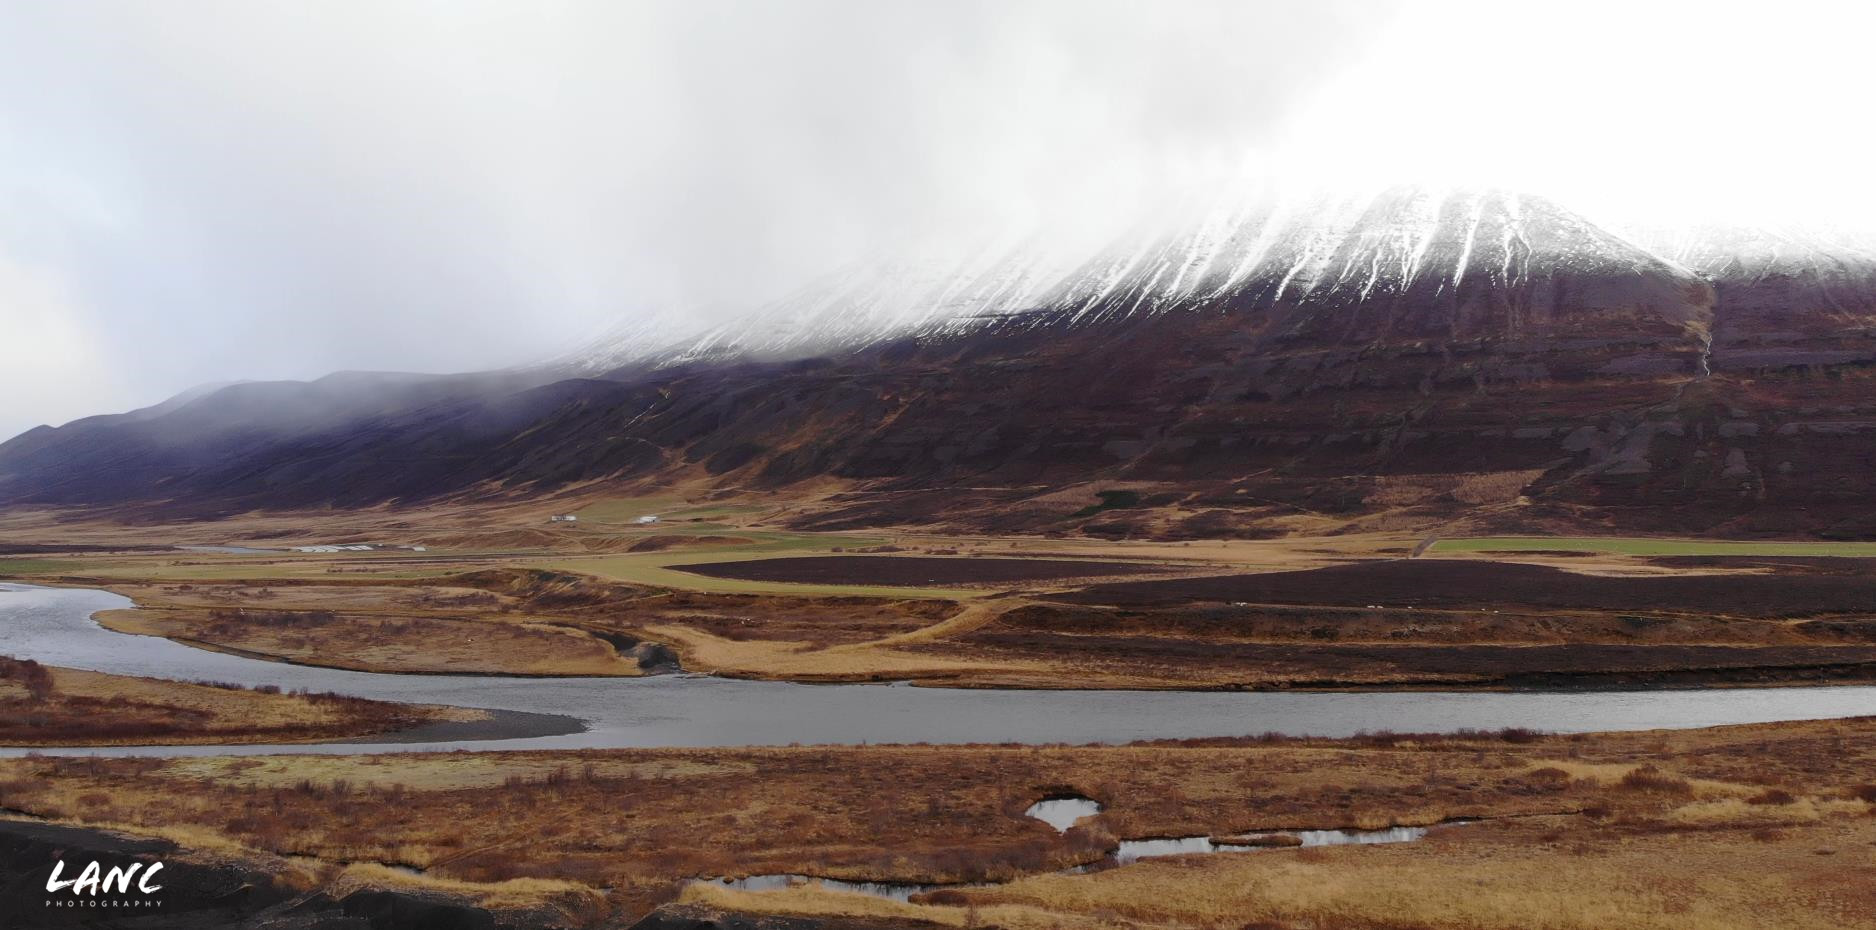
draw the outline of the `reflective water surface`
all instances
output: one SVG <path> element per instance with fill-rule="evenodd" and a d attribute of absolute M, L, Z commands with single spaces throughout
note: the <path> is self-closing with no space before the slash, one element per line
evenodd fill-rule
<path fill-rule="evenodd" d="M 1267 848 L 1284 848 L 1338 845 L 1365 845 L 1407 842 L 1423 838 L 1430 830 L 1425 827 L 1394 827 L 1378 830 L 1322 830 L 1290 831 L 1256 834 L 1261 837 L 1294 836 L 1296 843 L 1283 845 L 1239 844 L 1220 842 L 1206 836 L 1121 841 L 1109 864 L 1125 865 L 1142 859 L 1176 855 L 1258 851 Z"/>
<path fill-rule="evenodd" d="M 1098 802 L 1082 797 L 1045 798 L 1026 809 L 1025 816 L 1040 820 L 1055 828 L 1059 832 L 1065 832 L 1081 819 L 1100 813 L 1103 808 Z"/>
<path fill-rule="evenodd" d="M 982 884 L 951 885 L 840 880 L 799 874 L 765 874 L 738 878 L 707 879 L 702 881 L 747 891 L 773 891 L 799 884 L 818 883 L 823 889 L 861 894 L 907 902 L 915 895 L 950 888 L 986 887 Z M 1239 845 L 1216 842 L 1205 836 L 1194 837 L 1123 840 L 1112 854 L 1097 862 L 1064 870 L 1061 874 L 1086 874 L 1124 866 L 1143 859 L 1178 855 L 1256 852 L 1283 846 Z M 1398 843 L 1420 839 L 1430 833 L 1427 827 L 1394 827 L 1370 831 L 1340 830 L 1318 830 L 1257 834 L 1262 837 L 1284 836 L 1295 838 L 1289 848 L 1317 846 Z M 1086 799 L 1073 799 L 1088 804 L 1096 804 Z"/>
<path fill-rule="evenodd" d="M 1363 731 L 1427 732 L 1518 727 L 1549 731 L 1636 730 L 1876 714 L 1876 688 L 1864 686 L 1671 691 L 1303 693 L 1143 691 L 999 691 L 865 685 L 812 685 L 689 676 L 537 679 L 471 676 L 390 675 L 296 666 L 204 651 L 157 638 L 110 632 L 90 619 L 95 611 L 131 606 L 127 598 L 101 591 L 0 584 L 0 654 L 104 672 L 336 692 L 374 699 L 457 705 L 569 716 L 585 723 L 581 732 L 494 741 L 403 742 L 47 750 L 60 753 L 252 754 L 270 752 L 360 753 L 459 748 L 489 749 L 891 743 L 1087 743 L 1260 734 L 1347 736 Z M 0 748 L 0 754 L 19 754 L 27 750 Z"/>

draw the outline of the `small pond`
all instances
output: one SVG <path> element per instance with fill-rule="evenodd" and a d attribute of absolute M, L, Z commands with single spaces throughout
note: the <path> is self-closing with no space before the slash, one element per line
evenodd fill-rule
<path fill-rule="evenodd" d="M 1024 812 L 1026 816 L 1045 822 L 1060 833 L 1065 832 L 1081 819 L 1101 813 L 1102 805 L 1091 799 L 1076 796 L 1047 798 L 1033 804 Z"/>

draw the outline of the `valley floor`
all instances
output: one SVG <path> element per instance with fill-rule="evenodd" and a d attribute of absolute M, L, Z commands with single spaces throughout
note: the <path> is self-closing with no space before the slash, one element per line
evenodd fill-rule
<path fill-rule="evenodd" d="M 880 746 L 0 760 L 1 848 L 29 859 L 65 841 L 33 837 L 57 824 L 155 838 L 181 864 L 237 864 L 270 907 L 391 892 L 372 906 L 484 909 L 511 926 L 690 928 L 726 916 L 792 915 L 793 927 L 1220 928 L 1876 928 L 1876 718 L 1685 731 L 1561 736 L 1520 731 L 1326 740 L 1268 737 L 1121 746 Z M 1876 574 L 1844 552 L 1720 552 L 1674 545 L 1461 544 L 1389 534 L 1183 544 L 899 533 L 802 533 L 787 528 L 781 503 L 603 501 L 306 515 L 251 515 L 208 523 L 131 526 L 84 514 L 0 514 L 0 580 L 113 589 L 137 605 L 99 618 L 112 628 L 260 658 L 382 672 L 637 676 L 675 670 L 801 681 L 906 680 L 949 687 L 1332 689 L 1683 686 L 1876 680 Z M 380 732 L 445 712 L 22 667 L 0 686 L 12 745 L 134 740 L 298 739 Z M 1123 841 L 1389 826 L 1432 828 L 1416 842 L 1188 855 L 1103 867 Z M 743 891 L 715 879 L 782 875 L 955 886 L 890 900 L 807 882 Z M 1037 800 L 1072 795 L 1096 800 L 1102 811 L 1061 833 L 1024 813 Z M 576 524 L 546 524 L 547 509 L 584 514 Z"/>
<path fill-rule="evenodd" d="M 521 925 L 626 926 L 687 926 L 679 920 L 723 912 L 802 915 L 837 926 L 880 926 L 887 917 L 920 926 L 1081 927 L 1655 928 L 1876 927 L 1876 783 L 1876 719 L 1558 737 L 1518 731 L 1451 736 L 1378 735 L 1347 740 L 1231 740 L 1108 747 L 871 747 L 128 759 L 25 758 L 0 761 L 0 801 L 31 817 L 168 838 L 200 857 L 294 864 L 288 879 L 305 888 L 373 884 L 493 908 Z M 1424 839 L 1390 845 L 1289 848 L 1153 859 L 1076 875 L 1063 870 L 1101 860 L 1123 839 L 1241 835 L 1258 831 L 1436 825 Z M 741 892 L 697 879 L 780 873 L 875 881 L 976 883 L 895 901 L 807 884 Z M 1037 799 L 1073 794 L 1097 800 L 1104 809 L 1062 833 L 1023 813 Z"/>
<path fill-rule="evenodd" d="M 107 627 L 245 655 L 363 671 L 548 676 L 638 676 L 678 670 L 743 678 L 824 682 L 900 680 L 952 687 L 1265 690 L 1694 687 L 1876 681 L 1876 575 L 1862 549 L 1837 544 L 1353 535 L 1183 543 L 1035 537 L 943 536 L 917 532 L 809 533 L 785 528 L 793 504 L 600 500 L 582 507 L 509 504 L 341 513 L 252 515 L 208 523 L 129 526 L 86 514 L 0 514 L 0 579 L 102 588 L 131 597 L 137 609 L 101 615 Z M 546 524 L 548 509 L 580 510 L 589 520 Z M 648 526 L 627 515 L 662 505 L 666 515 Z"/>

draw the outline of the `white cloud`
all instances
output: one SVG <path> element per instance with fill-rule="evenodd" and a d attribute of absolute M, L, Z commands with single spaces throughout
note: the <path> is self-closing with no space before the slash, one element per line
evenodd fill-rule
<path fill-rule="evenodd" d="M 0 247 L 50 269 L 97 323 L 41 338 L 86 339 L 85 353 L 121 376 L 104 408 L 125 408 L 210 379 L 316 376 L 338 368 L 463 370 L 543 357 L 622 317 L 660 312 L 721 317 L 862 253 L 933 233 L 970 238 L 1037 221 L 1082 229 L 1129 218 L 1145 204 L 1243 175 L 1321 186 L 1419 180 L 1502 184 L 1547 193 L 1591 215 L 1644 220 L 1876 217 L 1876 188 L 1863 180 L 1872 137 L 1864 43 L 1876 14 L 1848 3 L 1487 3 L 1476 0 L 1073 0 L 501 2 L 199 0 L 0 4 Z M 94 373 L 53 368 L 45 397 L 103 397 Z M 37 396 L 12 400 L 34 420 L 66 415 Z"/>
<path fill-rule="evenodd" d="M 1800 0 L 1772 5 L 1721 0 L 1582 0 L 1567 4 L 1509 3 L 1486 0 L 1426 0 L 1412 4 L 1372 48 L 1315 90 L 1284 134 L 1288 160 L 1303 173 L 1329 183 L 1399 181 L 1497 185 L 1545 194 L 1595 218 L 1649 225 L 1722 222 L 1876 228 L 1876 185 L 1869 180 L 1869 153 L 1876 148 L 1876 124 L 1863 115 L 1876 84 L 1867 56 L 1868 37 L 1876 31 L 1876 5 Z"/>
<path fill-rule="evenodd" d="M 465 369 L 529 361 L 627 316 L 657 311 L 719 315 L 780 292 L 863 252 L 934 231 L 971 236 L 1040 217 L 1075 225 L 1124 217 L 1170 182 L 1214 171 L 1270 138 L 1295 93 L 1359 51 L 1373 3 L 1069 0 L 879 3 L 868 0 L 721 3 L 273 2 L 12 4 L 0 8 L 0 199 L 34 203 L 31 230 L 14 236 L 36 250 L 50 229 L 71 249 L 72 282 L 108 326 L 102 348 L 138 391 L 158 395 L 205 379 L 313 376 L 335 368 Z"/>
<path fill-rule="evenodd" d="M 30 267 L 0 252 L 0 368 L 0 436 L 8 437 L 42 423 L 59 423 L 99 412 L 122 398 L 122 387 L 109 360 L 96 351 L 99 343 L 82 308 L 75 304 L 68 289 L 45 269 Z"/>

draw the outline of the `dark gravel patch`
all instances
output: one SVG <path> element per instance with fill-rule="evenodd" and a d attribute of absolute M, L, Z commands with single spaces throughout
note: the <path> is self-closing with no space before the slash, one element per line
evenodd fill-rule
<path fill-rule="evenodd" d="M 1234 602 L 1314 605 L 1460 608 L 1498 606 L 1621 611 L 1638 610 L 1697 612 L 1720 616 L 1773 617 L 1839 613 L 1876 612 L 1876 573 L 1614 577 L 1585 575 L 1548 566 L 1471 560 L 1422 559 L 1366 562 L 1311 570 L 1104 583 L 1059 598 L 1074 603 L 1145 606 L 1201 602 Z"/>
<path fill-rule="evenodd" d="M 834 555 L 675 565 L 673 569 L 711 577 L 759 581 L 907 586 L 967 584 L 992 584 L 1072 578 L 1148 574 L 1163 570 L 1155 566 L 1121 562 L 998 558 L 964 558 Z"/>

